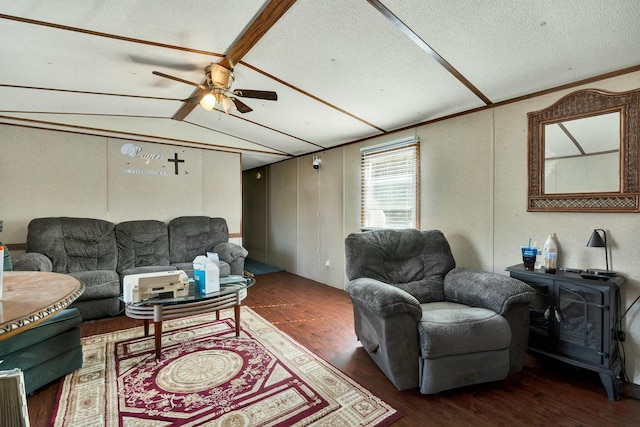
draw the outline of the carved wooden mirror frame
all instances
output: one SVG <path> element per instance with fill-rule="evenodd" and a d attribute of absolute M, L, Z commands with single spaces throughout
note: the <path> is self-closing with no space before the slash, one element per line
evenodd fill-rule
<path fill-rule="evenodd" d="M 560 211 L 565 212 L 640 212 L 639 197 L 640 193 L 639 155 L 640 143 L 639 136 L 640 88 L 626 92 L 617 93 L 594 90 L 582 90 L 569 94 L 547 108 L 528 114 L 528 199 L 527 211 L 536 212 Z M 620 191 L 603 193 L 584 193 L 544 194 L 545 151 L 544 146 L 544 125 L 561 121 L 591 116 L 619 110 L 621 119 Z"/>

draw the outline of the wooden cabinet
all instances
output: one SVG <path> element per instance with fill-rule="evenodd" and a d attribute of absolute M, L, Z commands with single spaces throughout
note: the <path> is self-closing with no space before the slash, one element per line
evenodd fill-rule
<path fill-rule="evenodd" d="M 617 400 L 620 394 L 618 377 L 622 369 L 622 364 L 618 348 L 618 340 L 620 324 L 620 289 L 626 280 L 622 277 L 611 277 L 606 280 L 584 279 L 580 274 L 559 271 L 555 274 L 548 274 L 541 270 L 527 271 L 521 264 L 507 268 L 511 276 L 527 283 L 535 289 L 536 296 L 530 307 L 530 319 L 529 350 L 583 368 L 598 372 L 610 400 Z"/>

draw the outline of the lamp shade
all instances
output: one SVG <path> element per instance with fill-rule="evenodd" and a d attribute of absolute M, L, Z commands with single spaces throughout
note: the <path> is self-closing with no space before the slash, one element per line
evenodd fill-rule
<path fill-rule="evenodd" d="M 606 243 L 605 242 L 600 235 L 597 230 L 594 230 L 590 237 L 590 238 L 586 246 L 589 247 L 606 247 Z"/>
<path fill-rule="evenodd" d="M 223 111 L 224 109 L 225 113 L 229 114 L 236 111 L 237 109 L 235 103 L 230 98 L 225 96 L 222 101 Z"/>
<path fill-rule="evenodd" d="M 587 247 L 603 247 L 605 252 L 605 257 L 606 269 L 605 271 L 589 269 L 587 272 L 597 274 L 604 274 L 608 276 L 614 276 L 617 274 L 614 272 L 609 270 L 608 252 L 607 241 L 607 235 L 605 229 L 594 229 L 587 244 Z M 601 231 L 604 237 L 604 241 L 599 232 Z"/>
<path fill-rule="evenodd" d="M 213 94 L 209 93 L 208 92 L 200 101 L 200 105 L 206 110 L 211 111 L 215 107 L 216 101 L 216 100 Z"/>

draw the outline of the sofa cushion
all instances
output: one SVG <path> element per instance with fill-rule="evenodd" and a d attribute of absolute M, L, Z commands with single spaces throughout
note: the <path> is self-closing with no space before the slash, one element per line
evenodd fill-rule
<path fill-rule="evenodd" d="M 99 219 L 83 218 L 56 217 L 34 219 L 29 223 L 28 230 L 26 252 L 36 252 L 44 254 L 53 262 L 53 272 L 65 273 L 95 270 L 116 270 L 117 260 L 117 247 L 113 223 Z"/>
<path fill-rule="evenodd" d="M 222 218 L 212 218 L 204 216 L 184 216 L 173 219 L 169 222 L 168 227 L 170 250 L 170 262 L 173 266 L 177 263 L 192 262 L 198 255 L 206 255 L 207 252 L 213 252 L 216 245 L 224 242 L 228 242 L 228 229 L 226 221 Z"/>
<path fill-rule="evenodd" d="M 422 304 L 423 314 L 418 326 L 420 336 L 422 357 L 429 358 L 507 349 L 511 341 L 511 331 L 507 320 L 493 311 L 487 309 L 467 306 L 462 304 L 447 302 L 437 302 L 433 303 Z"/>
<path fill-rule="evenodd" d="M 123 276 L 123 271 L 137 267 L 146 266 L 169 266 L 169 244 L 167 227 L 163 222 L 155 220 L 137 220 L 123 222 L 115 225 L 115 233 L 118 249 L 118 256 L 117 271 Z"/>
<path fill-rule="evenodd" d="M 92 271 L 81 271 L 68 274 L 74 277 L 84 284 L 85 290 L 83 294 L 77 299 L 80 301 L 106 298 L 113 297 L 118 297 L 121 293 L 119 276 L 115 271 L 107 270 L 96 270 Z"/>
<path fill-rule="evenodd" d="M 83 300 L 78 299 L 71 304 L 71 307 L 78 308 L 84 321 L 106 318 L 116 316 L 120 314 L 123 314 L 124 308 L 123 302 L 120 296 L 113 296 L 113 297 Z"/>
<path fill-rule="evenodd" d="M 51 259 L 45 255 L 41 253 L 33 252 L 29 252 L 24 254 L 17 260 L 13 264 L 13 268 L 18 271 L 36 271 L 53 272 L 53 265 Z"/>

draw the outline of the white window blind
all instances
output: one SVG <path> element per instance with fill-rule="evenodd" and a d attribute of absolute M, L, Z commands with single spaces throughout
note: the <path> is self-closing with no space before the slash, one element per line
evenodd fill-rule
<path fill-rule="evenodd" d="M 382 146 L 378 146 L 361 149 L 361 228 L 419 228 L 419 141 L 412 138 Z"/>

